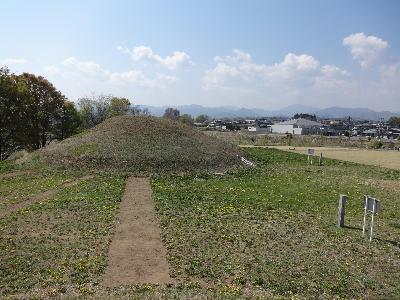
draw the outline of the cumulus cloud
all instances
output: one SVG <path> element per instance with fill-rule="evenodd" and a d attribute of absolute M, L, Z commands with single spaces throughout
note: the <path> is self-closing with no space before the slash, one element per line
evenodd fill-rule
<path fill-rule="evenodd" d="M 362 32 L 349 35 L 343 39 L 343 45 L 349 47 L 353 58 L 359 62 L 362 68 L 366 68 L 370 66 L 376 62 L 380 57 L 389 44 L 385 41 L 375 36 L 367 36 Z"/>
<path fill-rule="evenodd" d="M 83 73 L 88 75 L 101 77 L 105 77 L 109 76 L 109 71 L 104 69 L 98 64 L 92 61 L 79 61 L 74 57 L 70 57 L 65 59 L 62 63 L 62 65 L 69 68 L 73 68 Z"/>
<path fill-rule="evenodd" d="M 256 101 L 262 105 L 267 102 L 272 103 L 278 101 L 281 106 L 295 103 L 301 101 L 310 105 L 323 105 L 323 101 L 327 101 L 338 95 L 344 95 L 349 93 L 353 87 L 353 78 L 349 72 L 337 66 L 330 64 L 323 65 L 313 56 L 306 54 L 301 54 L 289 53 L 284 56 L 281 61 L 271 64 L 258 63 L 254 62 L 251 55 L 241 50 L 233 50 L 230 56 L 217 56 L 214 58 L 215 66 L 205 71 L 202 80 L 203 88 L 210 92 L 222 92 L 227 95 L 232 99 L 240 99 L 251 94 L 251 101 Z M 340 97 L 334 101 L 341 101 Z"/>
<path fill-rule="evenodd" d="M 309 77 L 314 74 L 320 72 L 320 62 L 313 57 L 305 54 L 297 55 L 292 53 L 288 53 L 281 62 L 270 65 L 254 63 L 250 54 L 237 49 L 232 51 L 232 55 L 226 56 L 218 56 L 214 58 L 216 65 L 214 68 L 206 70 L 203 77 L 203 86 L 208 89 L 221 87 L 225 89 L 227 84 L 232 83 L 232 80 L 246 82 L 251 82 L 260 81 L 265 84 L 288 83 L 297 79 Z"/>
<path fill-rule="evenodd" d="M 44 70 L 48 75 L 59 76 L 65 79 L 69 79 L 95 83 L 102 84 L 108 84 L 120 86 L 135 85 L 151 88 L 164 88 L 169 84 L 178 81 L 177 77 L 161 74 L 157 74 L 153 77 L 149 77 L 141 70 L 131 70 L 119 72 L 113 72 L 102 67 L 98 63 L 91 61 L 81 61 L 74 57 L 68 57 L 58 64 L 45 66 Z"/>
<path fill-rule="evenodd" d="M 139 46 L 135 47 L 131 50 L 122 46 L 118 46 L 116 49 L 123 53 L 129 54 L 134 62 L 137 62 L 145 60 L 155 62 L 160 64 L 171 70 L 175 70 L 180 66 L 187 64 L 191 64 L 190 56 L 184 52 L 178 51 L 174 51 L 173 54 L 165 57 L 164 58 L 154 52 L 150 47 L 144 46 Z"/>
<path fill-rule="evenodd" d="M 27 63 L 28 62 L 24 59 L 18 58 L 8 58 L 1 61 L 1 65 L 6 66 L 23 65 Z"/>

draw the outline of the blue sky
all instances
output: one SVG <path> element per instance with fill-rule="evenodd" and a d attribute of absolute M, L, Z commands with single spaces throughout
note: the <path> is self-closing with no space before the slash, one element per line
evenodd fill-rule
<path fill-rule="evenodd" d="M 400 1 L 284 1 L 117 1 L 34 1 L 2 0 L 0 4 L 2 15 L 0 22 L 1 45 L 0 50 L 0 65 L 7 65 L 14 73 L 27 72 L 43 75 L 72 100 L 93 93 L 109 93 L 130 98 L 136 104 L 165 105 L 200 104 L 210 106 L 228 105 L 274 109 L 298 103 L 320 107 L 336 106 L 355 107 L 367 107 L 378 110 L 400 110 Z"/>

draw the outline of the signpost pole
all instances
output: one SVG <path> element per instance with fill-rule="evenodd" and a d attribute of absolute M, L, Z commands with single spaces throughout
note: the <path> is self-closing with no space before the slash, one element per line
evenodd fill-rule
<path fill-rule="evenodd" d="M 367 195 L 366 194 L 364 200 L 365 198 L 364 214 L 363 224 L 362 233 L 362 237 L 366 236 L 365 235 L 366 218 L 367 214 L 367 210 L 368 200 L 369 196 Z"/>
<path fill-rule="evenodd" d="M 371 242 L 373 237 L 373 233 L 374 217 L 376 209 L 376 199 L 374 199 L 372 212 L 371 223 L 371 228 L 370 237 L 369 241 Z"/>
<path fill-rule="evenodd" d="M 345 206 L 347 198 L 347 196 L 342 194 L 340 196 L 339 202 L 338 219 L 337 227 L 344 227 L 345 210 Z"/>

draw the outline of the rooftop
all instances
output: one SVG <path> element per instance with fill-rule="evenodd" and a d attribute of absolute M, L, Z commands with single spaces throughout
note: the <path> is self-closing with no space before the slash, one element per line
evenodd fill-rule
<path fill-rule="evenodd" d="M 298 119 L 293 119 L 277 123 L 277 125 L 296 125 L 299 127 L 320 126 L 323 126 L 323 124 L 319 122 L 313 121 L 307 119 L 301 118 Z"/>

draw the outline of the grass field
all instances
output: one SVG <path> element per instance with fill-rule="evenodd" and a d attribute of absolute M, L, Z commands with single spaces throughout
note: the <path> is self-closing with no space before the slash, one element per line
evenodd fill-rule
<path fill-rule="evenodd" d="M 343 136 L 332 136 L 310 135 L 292 135 L 289 139 L 286 134 L 256 134 L 252 132 L 248 132 L 247 130 L 242 130 L 240 131 L 204 131 L 206 134 L 237 145 L 271 146 L 282 146 L 284 145 L 294 147 L 341 147 L 366 149 L 371 147 L 370 143 L 377 140 L 370 140 L 366 137 L 354 136 L 350 138 Z M 400 140 L 381 139 L 382 147 L 386 149 L 392 149 L 400 147 Z"/>
<path fill-rule="evenodd" d="M 304 155 L 276 150 L 255 148 L 245 150 L 257 165 L 255 169 L 227 175 L 189 175 L 181 176 L 163 175 L 153 176 L 151 182 L 171 274 L 176 283 L 169 285 L 140 285 L 109 289 L 99 286 L 106 265 L 107 251 L 115 224 L 115 216 L 123 192 L 126 175 L 121 173 L 96 173 L 94 178 L 61 190 L 53 197 L 0 219 L 0 298 L 51 298 L 55 297 L 76 298 L 171 298 L 222 299 L 248 298 L 305 299 L 400 299 L 400 293 L 400 171 L 328 159 L 323 166 L 306 166 Z M 87 174 L 82 172 L 38 167 L 34 172 L 14 177 L 0 178 L 0 204 L 7 205 L 7 201 L 17 201 Z M 363 196 L 366 192 L 382 200 L 382 209 L 377 218 L 376 227 L 376 239 L 371 243 L 361 237 L 360 226 L 363 214 Z M 346 214 L 347 228 L 336 229 L 336 221 L 338 198 L 341 192 L 349 197 Z M 0 175 L 15 171 L 18 167 L 10 163 L 0 163 Z"/>
<path fill-rule="evenodd" d="M 318 156 L 322 153 L 324 157 L 341 160 L 349 161 L 363 164 L 372 165 L 395 169 L 400 170 L 400 151 L 389 151 L 366 149 L 349 148 L 331 147 L 300 147 L 278 146 L 268 146 L 268 148 L 272 148 L 298 153 L 303 154 L 307 154 L 307 148 L 313 148 L 315 151 L 315 156 L 314 161 L 318 160 Z"/>

